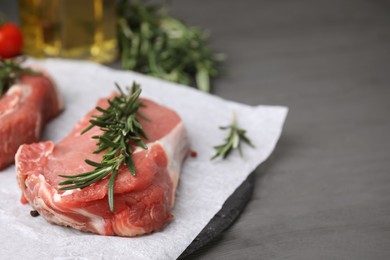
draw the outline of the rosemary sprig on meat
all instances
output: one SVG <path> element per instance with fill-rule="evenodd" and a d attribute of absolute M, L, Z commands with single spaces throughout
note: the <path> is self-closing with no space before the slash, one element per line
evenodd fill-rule
<path fill-rule="evenodd" d="M 241 156 L 243 155 L 241 145 L 242 141 L 243 142 L 250 146 L 254 148 L 254 146 L 246 135 L 246 130 L 239 128 L 237 122 L 236 115 L 237 114 L 233 113 L 233 119 L 231 124 L 227 126 L 218 127 L 223 130 L 230 130 L 229 135 L 225 139 L 225 143 L 214 147 L 215 151 L 216 149 L 216 154 L 210 159 L 212 160 L 218 157 L 222 157 L 222 159 L 224 159 L 230 154 L 233 149 L 238 149 Z"/>
<path fill-rule="evenodd" d="M 40 75 L 41 73 L 30 69 L 21 67 L 21 64 L 24 60 L 24 58 L 6 59 L 1 59 L 0 57 L 0 97 L 11 87 L 20 76 L 22 73 L 33 75 Z"/>
<path fill-rule="evenodd" d="M 110 106 L 104 109 L 100 107 L 95 107 L 102 115 L 93 115 L 89 126 L 81 132 L 82 135 L 94 127 L 99 127 L 103 134 L 92 136 L 93 139 L 97 139 L 97 149 L 92 153 L 97 153 L 104 152 L 101 162 L 96 162 L 86 159 L 85 162 L 91 166 L 96 167 L 92 171 L 72 176 L 64 175 L 58 175 L 68 180 L 60 182 L 61 190 L 82 189 L 93 184 L 110 175 L 108 187 L 108 199 L 110 211 L 114 212 L 114 185 L 116 177 L 122 165 L 126 165 L 130 173 L 136 177 L 136 169 L 132 157 L 134 150 L 137 146 L 147 150 L 147 146 L 141 138 L 148 139 L 137 118 L 137 115 L 144 117 L 138 110 L 143 105 L 139 98 L 141 91 L 139 84 L 133 83 L 132 89 L 126 95 L 118 85 L 116 85 L 121 94 L 108 101 Z"/>
<path fill-rule="evenodd" d="M 224 59 L 224 55 L 214 53 L 209 46 L 207 36 L 199 28 L 187 25 L 183 22 L 168 15 L 164 8 L 156 4 L 130 0 L 120 0 L 118 3 L 118 40 L 121 52 L 121 61 L 123 69 L 132 70 L 171 81 L 187 85 L 192 85 L 195 81 L 197 86 L 201 91 L 210 92 L 210 78 L 218 74 L 218 64 Z"/>

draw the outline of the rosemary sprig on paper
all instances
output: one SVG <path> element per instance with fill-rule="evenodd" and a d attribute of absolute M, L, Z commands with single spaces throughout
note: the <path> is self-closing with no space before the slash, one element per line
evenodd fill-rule
<path fill-rule="evenodd" d="M 40 75 L 41 73 L 30 69 L 21 67 L 21 64 L 24 60 L 24 58 L 6 59 L 1 59 L 0 57 L 0 97 L 11 87 L 20 76 L 22 73 L 33 75 Z"/>
<path fill-rule="evenodd" d="M 138 110 L 143 105 L 139 98 L 141 91 L 139 84 L 133 83 L 132 90 L 126 95 L 118 85 L 116 85 L 121 94 L 108 101 L 110 106 L 105 109 L 98 107 L 95 108 L 103 114 L 94 116 L 90 121 L 90 125 L 80 133 L 83 134 L 95 127 L 99 127 L 103 134 L 91 137 L 99 140 L 97 143 L 98 148 L 92 153 L 97 153 L 104 152 L 101 162 L 96 162 L 86 159 L 85 162 L 95 168 L 94 170 L 73 176 L 63 175 L 58 175 L 68 180 L 60 182 L 61 190 L 82 189 L 93 184 L 110 175 L 108 187 L 108 199 L 110 210 L 114 212 L 114 186 L 115 180 L 121 166 L 126 164 L 130 173 L 134 176 L 136 175 L 136 169 L 132 158 L 133 152 L 131 141 L 143 149 L 148 149 L 142 138 L 147 139 L 147 136 L 137 118 Z"/>
<path fill-rule="evenodd" d="M 241 156 L 244 154 L 242 154 L 241 143 L 243 142 L 250 146 L 254 148 L 254 146 L 246 135 L 246 130 L 239 128 L 237 122 L 236 115 L 237 114 L 233 113 L 233 119 L 231 124 L 227 126 L 219 127 L 220 129 L 225 130 L 230 130 L 229 135 L 225 139 L 225 143 L 214 147 L 215 151 L 216 149 L 216 154 L 210 159 L 212 160 L 218 157 L 222 157 L 222 159 L 225 159 L 230 153 L 233 149 L 238 149 Z"/>
<path fill-rule="evenodd" d="M 224 58 L 222 54 L 215 54 L 209 47 L 207 40 L 207 36 L 197 27 L 189 26 L 182 22 L 168 15 L 161 6 L 153 4 L 129 0 L 120 0 L 118 6 L 118 39 L 121 52 L 121 61 L 123 69 L 132 70 L 182 84 L 190 85 L 195 81 L 198 88 L 203 91 L 210 92 L 210 78 L 218 75 L 218 70 L 217 66 Z"/>

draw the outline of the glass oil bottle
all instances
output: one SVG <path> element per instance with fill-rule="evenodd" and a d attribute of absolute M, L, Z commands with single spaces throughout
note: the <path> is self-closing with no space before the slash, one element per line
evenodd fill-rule
<path fill-rule="evenodd" d="M 19 0 L 21 26 L 24 37 L 24 53 L 36 57 L 57 57 L 79 59 L 86 59 L 104 63 L 113 61 L 117 55 L 116 21 L 115 10 L 115 0 Z"/>

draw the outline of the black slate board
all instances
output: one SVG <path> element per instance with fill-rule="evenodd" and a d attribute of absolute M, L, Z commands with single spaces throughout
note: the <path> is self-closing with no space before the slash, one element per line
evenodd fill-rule
<path fill-rule="evenodd" d="M 239 216 L 252 196 L 254 185 L 254 172 L 248 176 L 248 177 L 225 202 L 221 210 L 216 214 L 199 234 L 179 257 L 178 260 L 183 260 L 188 259 L 195 255 L 197 251 L 205 246 L 211 242 L 215 239 L 231 226 Z"/>

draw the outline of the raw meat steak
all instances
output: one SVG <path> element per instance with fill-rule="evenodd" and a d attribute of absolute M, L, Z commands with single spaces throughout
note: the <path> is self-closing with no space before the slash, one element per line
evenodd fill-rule
<path fill-rule="evenodd" d="M 57 91 L 54 82 L 47 76 L 43 75 L 31 75 L 23 74 L 15 85 L 11 86 L 9 90 L 0 99 L 0 170 L 12 163 L 14 159 L 16 151 L 21 144 L 26 144 L 34 142 L 38 140 L 40 136 L 43 127 L 47 121 L 59 114 L 63 107 L 62 101 Z"/>
<path fill-rule="evenodd" d="M 21 146 L 16 156 L 16 164 L 18 184 L 25 199 L 49 222 L 103 235 L 136 236 L 162 229 L 172 216 L 170 212 L 174 204 L 174 197 L 180 174 L 182 163 L 189 151 L 189 143 L 186 131 L 182 121 L 174 111 L 148 100 L 142 99 L 146 106 L 139 109 L 149 120 L 138 118 L 148 138 L 146 142 L 149 150 L 138 149 L 132 154 L 137 173 L 135 177 L 131 175 L 126 166 L 121 168 L 115 182 L 114 213 L 110 212 L 107 197 L 108 179 L 104 179 L 86 188 L 66 191 L 60 191 L 58 184 L 64 180 L 58 174 L 73 175 L 89 171 L 94 168 L 85 163 L 83 159 L 89 159 L 97 162 L 101 161 L 102 154 L 91 154 L 96 148 L 96 139 L 91 139 L 91 136 L 101 134 L 101 130 L 96 127 L 81 136 L 80 133 L 89 123 L 92 114 L 101 114 L 95 109 L 90 112 L 79 122 L 71 133 L 59 143 L 45 142 Z M 97 105 L 103 108 L 108 106 L 107 99 L 101 99 Z"/>

